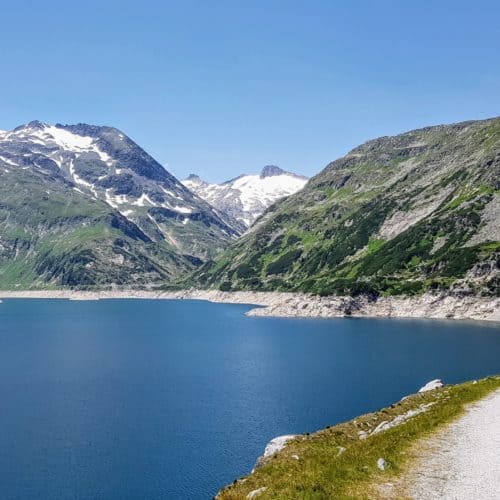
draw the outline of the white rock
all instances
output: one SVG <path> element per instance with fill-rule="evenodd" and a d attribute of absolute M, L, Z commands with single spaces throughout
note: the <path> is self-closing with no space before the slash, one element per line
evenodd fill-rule
<path fill-rule="evenodd" d="M 372 432 L 374 433 L 372 434 L 376 434 L 380 432 L 388 429 L 392 427 L 389 421 L 383 421 L 379 423 Z"/>
<path fill-rule="evenodd" d="M 422 387 L 420 388 L 418 392 L 420 393 L 430 391 L 439 388 L 443 387 L 443 382 L 439 379 L 434 379 L 426 384 Z"/>
<path fill-rule="evenodd" d="M 384 458 L 379 458 L 377 461 L 377 466 L 380 470 L 384 471 L 386 469 L 387 463 Z"/>
<path fill-rule="evenodd" d="M 422 405 L 415 409 L 410 409 L 405 413 L 397 416 L 391 421 L 383 421 L 373 430 L 371 434 L 377 434 L 387 430 L 403 423 L 407 420 L 428 410 L 435 402 L 431 402 L 426 404 Z"/>
<path fill-rule="evenodd" d="M 358 432 L 359 439 L 362 440 L 367 438 L 368 437 L 368 433 L 365 431 L 362 430 Z"/>
<path fill-rule="evenodd" d="M 246 497 L 248 499 L 252 499 L 258 496 L 264 492 L 265 490 L 266 492 L 267 487 L 261 487 L 248 493 Z"/>
<path fill-rule="evenodd" d="M 265 463 L 269 457 L 282 450 L 286 446 L 287 442 L 297 437 L 297 435 L 284 435 L 273 438 L 266 446 L 263 455 L 258 458 L 255 467 L 252 472 L 258 467 Z"/>
<path fill-rule="evenodd" d="M 282 450 L 288 442 L 296 437 L 296 435 L 282 435 L 284 436 L 279 436 L 271 440 L 267 445 L 264 451 L 263 458 L 267 458 Z"/>

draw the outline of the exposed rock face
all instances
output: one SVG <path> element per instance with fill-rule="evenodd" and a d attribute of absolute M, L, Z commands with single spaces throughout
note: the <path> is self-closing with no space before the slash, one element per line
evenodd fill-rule
<path fill-rule="evenodd" d="M 375 139 L 356 148 L 344 157 L 332 162 L 300 191 L 270 207 L 250 230 L 213 264 L 201 267 L 195 285 L 230 290 L 300 291 L 328 295 L 419 295 L 425 292 L 453 291 L 455 295 L 500 295 L 500 226 L 499 222 L 500 156 L 500 118 L 425 128 L 394 136 Z"/>
<path fill-rule="evenodd" d="M 0 291 L 0 298 L 62 298 L 74 300 L 92 300 L 117 298 L 180 299 L 193 299 L 229 303 L 246 304 L 260 306 L 245 313 L 249 316 L 302 317 L 313 317 L 334 318 L 350 316 L 369 317 L 402 317 L 446 319 L 470 319 L 500 322 L 500 298 L 470 297 L 463 298 L 425 294 L 421 297 L 388 297 L 375 300 L 364 297 L 323 297 L 283 292 L 226 292 L 215 290 L 154 291 L 142 290 L 115 290 L 104 291 L 84 291 L 62 290 L 38 291 Z"/>
<path fill-rule="evenodd" d="M 226 215 L 228 220 L 236 221 L 233 225 L 242 233 L 271 205 L 282 198 L 297 192 L 306 184 L 308 178 L 285 171 L 276 166 L 265 166 L 259 175 L 242 175 L 221 184 L 212 184 L 202 180 L 199 176 L 193 174 L 183 181 L 184 185 L 213 206 L 218 210 Z"/>
<path fill-rule="evenodd" d="M 385 220 L 379 232 L 379 236 L 385 240 L 391 240 L 400 234 L 419 222 L 426 217 L 434 212 L 453 191 L 453 189 L 444 189 L 436 195 L 433 200 L 425 199 L 420 203 L 415 205 L 412 210 L 396 210 L 389 218 Z"/>
<path fill-rule="evenodd" d="M 487 242 L 500 241 L 500 193 L 495 193 L 491 200 L 486 204 L 481 214 L 481 226 L 479 230 L 466 244 L 466 246 L 472 246 L 480 243 Z"/>
<path fill-rule="evenodd" d="M 260 178 L 264 178 L 268 177 L 284 175 L 290 174 L 290 173 L 285 171 L 277 166 L 273 165 L 266 165 L 262 170 L 260 174 Z M 291 174 L 292 175 L 296 176 L 294 175 L 296 174 Z"/>
<path fill-rule="evenodd" d="M 439 295 L 425 294 L 419 297 L 382 297 L 374 300 L 367 297 L 321 297 L 290 294 L 282 294 L 282 298 L 273 301 L 268 307 L 251 310 L 247 314 L 251 316 L 306 317 L 331 317 L 354 316 L 379 317 L 414 317 L 427 318 L 470 319 L 500 321 L 500 298 L 480 298 L 471 296 L 461 297 L 455 297 L 444 294 Z"/>

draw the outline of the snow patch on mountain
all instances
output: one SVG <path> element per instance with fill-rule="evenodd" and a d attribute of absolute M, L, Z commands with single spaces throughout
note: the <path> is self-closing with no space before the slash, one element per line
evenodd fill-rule
<path fill-rule="evenodd" d="M 73 180 L 75 183 L 85 187 L 89 189 L 97 199 L 98 195 L 94 185 L 91 183 L 83 179 L 75 173 L 74 165 L 74 161 L 72 159 L 70 162 L 69 170 Z"/>
<path fill-rule="evenodd" d="M 217 209 L 239 221 L 246 229 L 271 205 L 278 200 L 299 191 L 307 183 L 307 178 L 293 173 L 287 172 L 275 166 L 267 166 L 258 174 L 242 175 L 233 179 L 220 184 L 206 182 L 199 177 L 193 174 L 183 181 L 183 184 Z"/>
<path fill-rule="evenodd" d="M 134 202 L 132 204 L 134 205 L 140 206 L 142 207 L 147 205 L 145 204 L 149 204 L 151 206 L 155 206 L 155 204 L 147 194 L 143 193 L 142 193 L 140 197 Z"/>
<path fill-rule="evenodd" d="M 0 134 L 0 173 L 9 173 L 8 168 L 30 170 L 50 181 L 67 183 L 73 190 L 104 202 L 127 218 L 149 237 L 155 240 L 168 236 L 186 254 L 203 257 L 216 250 L 218 245 L 229 237 L 234 238 L 241 232 L 241 228 L 232 226 L 232 221 L 226 220 L 210 205 L 190 191 L 161 165 L 124 134 L 115 128 L 83 124 L 71 125 L 50 125 L 36 120 Z M 209 234 L 208 242 L 201 244 L 193 239 L 192 232 L 200 231 Z M 159 232 L 155 230 L 151 232 L 153 226 L 159 227 Z M 212 250 L 210 241 L 216 242 Z M 154 225 L 143 221 L 155 221 Z"/>
<path fill-rule="evenodd" d="M 9 165 L 13 166 L 17 166 L 19 165 L 8 158 L 1 156 L 0 155 L 0 160 Z"/>
<path fill-rule="evenodd" d="M 112 165 L 112 158 L 98 147 L 95 138 L 73 133 L 59 126 L 50 125 L 35 121 L 24 126 L 18 127 L 12 131 L 6 132 L 0 134 L 0 140 L 10 140 L 17 139 L 21 141 L 42 146 L 56 146 L 60 149 L 78 154 L 85 153 L 96 153 L 103 162 Z"/>

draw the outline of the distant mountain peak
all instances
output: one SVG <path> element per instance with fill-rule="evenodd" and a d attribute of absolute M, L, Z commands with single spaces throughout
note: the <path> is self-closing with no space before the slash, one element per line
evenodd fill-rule
<path fill-rule="evenodd" d="M 244 174 L 219 184 L 214 184 L 201 180 L 199 176 L 192 174 L 183 182 L 188 188 L 217 209 L 239 222 L 242 230 L 246 229 L 271 205 L 280 199 L 296 192 L 305 185 L 307 178 L 288 172 L 274 165 L 266 165 L 259 174 Z"/>
<path fill-rule="evenodd" d="M 287 172 L 275 165 L 266 165 L 262 170 L 260 174 L 260 178 L 262 178 L 280 175 L 287 174 Z"/>
<path fill-rule="evenodd" d="M 48 126 L 47 124 L 42 122 L 38 120 L 33 120 L 26 124 L 21 125 L 15 128 L 13 132 L 19 131 L 24 129 L 37 130 L 42 130 Z"/>
<path fill-rule="evenodd" d="M 188 175 L 188 177 L 184 180 L 198 183 L 205 183 L 205 181 L 199 176 L 195 174 L 192 173 Z"/>
<path fill-rule="evenodd" d="M 30 121 L 27 125 L 28 128 L 38 129 L 42 129 L 47 126 L 46 124 L 38 120 L 32 120 L 34 121 Z"/>

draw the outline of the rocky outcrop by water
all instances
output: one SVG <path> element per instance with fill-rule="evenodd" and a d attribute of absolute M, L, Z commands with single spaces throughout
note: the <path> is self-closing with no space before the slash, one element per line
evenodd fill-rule
<path fill-rule="evenodd" d="M 440 295 L 425 294 L 417 297 L 382 297 L 375 299 L 366 296 L 352 297 L 324 297 L 290 294 L 290 296 L 276 301 L 264 308 L 251 310 L 246 315 L 253 316 L 307 317 L 342 317 L 348 316 L 417 318 L 466 319 L 500 321 L 500 299 L 496 298 L 462 297 L 455 297 L 444 294 Z"/>
<path fill-rule="evenodd" d="M 91 300 L 125 298 L 150 299 L 168 299 L 205 300 L 213 302 L 245 304 L 259 306 L 247 312 L 247 316 L 262 317 L 268 316 L 272 317 L 321 318 L 350 317 L 420 318 L 500 321 L 500 297 L 455 296 L 444 293 L 439 295 L 425 294 L 420 296 L 392 297 L 383 297 L 375 298 L 368 296 L 347 297 L 333 296 L 323 297 L 307 294 L 280 292 L 253 292 L 249 291 L 227 292 L 216 290 L 191 290 L 177 291 L 131 290 L 86 291 L 66 290 L 47 290 L 45 291 L 0 291 L 0 298 L 55 298 L 75 300 Z"/>

